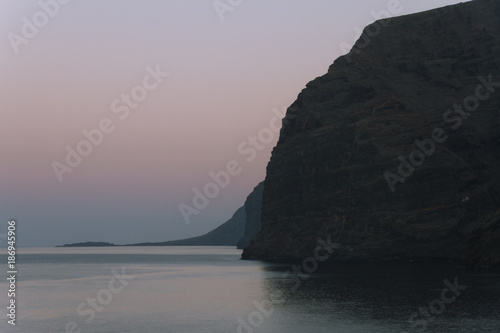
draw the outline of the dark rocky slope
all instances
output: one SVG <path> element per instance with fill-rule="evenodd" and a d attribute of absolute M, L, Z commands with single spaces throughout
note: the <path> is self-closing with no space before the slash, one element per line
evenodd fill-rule
<path fill-rule="evenodd" d="M 237 246 L 238 249 L 243 249 L 248 246 L 250 242 L 261 229 L 261 216 L 263 185 L 263 181 L 254 188 L 252 192 L 247 198 L 244 205 L 246 216 L 245 228 L 245 232 L 242 238 L 238 241 Z"/>
<path fill-rule="evenodd" d="M 215 229 L 201 236 L 178 240 L 161 242 L 153 242 L 133 244 L 129 244 L 129 246 L 234 246 L 238 245 L 238 249 L 245 247 L 260 229 L 261 223 L 261 209 L 263 182 L 260 182 L 248 196 L 243 206 L 238 209 L 230 219 Z"/>
<path fill-rule="evenodd" d="M 498 242 L 498 229 L 491 229 L 499 223 L 493 214 L 500 206 L 500 82 L 500 48 L 500 1 L 478 0 L 430 11 L 376 22 L 366 28 L 363 35 L 349 55 L 337 59 L 325 75 L 310 82 L 287 111 L 279 141 L 268 164 L 263 196 L 262 229 L 241 256 L 246 259 L 287 260 L 312 256 L 318 237 L 330 238 L 339 246 L 330 256 L 330 260 L 346 260 L 448 259 L 465 260 L 468 252 L 471 263 L 492 264 L 499 261 Z M 400 167 L 400 159 L 409 160 L 411 154 L 415 166 Z M 419 148 L 415 140 L 426 143 L 424 153 L 411 153 Z M 495 255 L 486 253 L 496 246 Z M 430 144 L 434 132 L 435 143 Z"/>
<path fill-rule="evenodd" d="M 215 229 L 203 235 L 185 239 L 161 242 L 150 242 L 146 243 L 130 244 L 130 246 L 235 246 L 238 241 L 243 235 L 245 227 L 245 207 L 240 207 L 233 215 L 230 219 Z"/>

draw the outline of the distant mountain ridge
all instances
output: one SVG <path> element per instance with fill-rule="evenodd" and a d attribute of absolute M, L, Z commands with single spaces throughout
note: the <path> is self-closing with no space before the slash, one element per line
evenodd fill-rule
<path fill-rule="evenodd" d="M 130 244 L 127 246 L 236 246 L 236 244 L 243 235 L 245 228 L 245 224 L 246 218 L 244 205 L 236 211 L 230 219 L 215 229 L 205 234 L 200 236 L 177 240 L 161 242 L 153 242 Z"/>
<path fill-rule="evenodd" d="M 115 244 L 106 242 L 98 242 L 86 241 L 88 242 L 83 242 L 67 244 L 56 246 L 57 247 L 95 247 L 112 246 L 116 246 Z"/>
<path fill-rule="evenodd" d="M 248 196 L 243 206 L 236 211 L 231 218 L 215 229 L 203 235 L 184 239 L 160 242 L 146 242 L 120 245 L 104 242 L 87 242 L 68 244 L 56 247 L 82 247 L 105 246 L 236 246 L 241 249 L 248 245 L 255 235 L 260 229 L 261 224 L 260 221 L 263 186 L 263 182 L 260 182 L 252 191 Z"/>
<path fill-rule="evenodd" d="M 243 206 L 238 209 L 230 219 L 215 229 L 203 235 L 185 239 L 161 242 L 152 242 L 132 244 L 126 246 L 236 246 L 241 249 L 248 245 L 255 235 L 260 229 L 261 224 L 260 221 L 263 186 L 263 182 L 260 182 L 248 196 Z"/>

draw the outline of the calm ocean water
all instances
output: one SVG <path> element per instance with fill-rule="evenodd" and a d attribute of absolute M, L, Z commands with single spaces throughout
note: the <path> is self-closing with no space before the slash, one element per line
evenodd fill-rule
<path fill-rule="evenodd" d="M 450 264 L 361 264 L 339 265 L 317 274 L 284 277 L 284 272 L 292 270 L 292 266 L 238 260 L 242 251 L 227 247 L 113 247 L 109 248 L 21 248 L 18 255 L 17 308 L 17 326 L 8 325 L 6 315 L 8 285 L 5 280 L 0 283 L 1 320 L 0 332 L 39 333 L 79 332 L 100 333 L 149 332 L 153 333 L 240 332 L 317 332 L 363 333 L 442 332 L 500 332 L 500 271 L 482 270 L 476 271 Z M 6 252 L 1 252 L 2 268 L 6 274 Z"/>

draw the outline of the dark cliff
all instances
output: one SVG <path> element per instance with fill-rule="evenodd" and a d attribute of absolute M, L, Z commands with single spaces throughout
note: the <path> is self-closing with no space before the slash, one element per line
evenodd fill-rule
<path fill-rule="evenodd" d="M 243 249 L 249 245 L 251 241 L 260 230 L 261 228 L 261 212 L 262 204 L 263 182 L 261 182 L 254 188 L 252 192 L 247 198 L 244 205 L 246 217 L 245 227 L 245 231 L 243 237 L 238 241 L 237 246 L 238 249 Z"/>
<path fill-rule="evenodd" d="M 301 259 L 312 255 L 318 239 L 330 237 L 338 246 L 328 259 L 333 261 L 366 260 L 453 259 L 488 265 L 499 261 L 498 240 L 498 215 L 494 215 L 500 205 L 500 1 L 477 0 L 421 13 L 379 21 L 367 27 L 351 53 L 336 60 L 325 75 L 310 82 L 287 111 L 280 137 L 267 168 L 262 205 L 262 229 L 242 254 L 244 259 L 286 260 Z"/>
<path fill-rule="evenodd" d="M 480 265 L 493 265 L 500 266 L 500 210 L 498 210 L 478 225 L 474 231 L 469 241 L 467 260 L 469 265 L 473 266 Z"/>

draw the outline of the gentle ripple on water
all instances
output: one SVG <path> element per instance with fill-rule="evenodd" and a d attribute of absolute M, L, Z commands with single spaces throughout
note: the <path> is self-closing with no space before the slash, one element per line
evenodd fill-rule
<path fill-rule="evenodd" d="M 5 319 L 0 322 L 0 332 L 27 333 L 61 333 L 68 322 L 75 322 L 82 333 L 143 332 L 160 333 L 235 332 L 248 333 L 287 332 L 391 333 L 418 332 L 409 320 L 412 313 L 421 311 L 440 298 L 446 279 L 453 282 L 456 276 L 460 285 L 467 286 L 454 301 L 446 305 L 439 315 L 432 315 L 425 332 L 440 333 L 500 332 L 500 270 L 482 270 L 476 271 L 450 264 L 338 264 L 320 273 L 293 279 L 283 277 L 283 273 L 291 269 L 291 265 L 281 265 L 239 260 L 241 251 L 227 247 L 152 247 L 118 248 L 60 248 L 26 249 L 19 255 L 18 308 L 18 323 L 15 327 L 8 325 Z M 110 303 L 103 306 L 90 321 L 90 315 L 78 315 L 77 307 L 108 287 L 114 271 L 121 272 L 122 268 L 133 277 L 121 292 L 114 294 Z M 1 297 L 2 317 L 6 319 L 5 312 L 7 297 Z M 0 294 L 7 295 L 7 283 L 0 282 Z M 414 320 L 423 320 L 422 314 Z M 7 258 L 2 254 L 0 261 Z"/>

